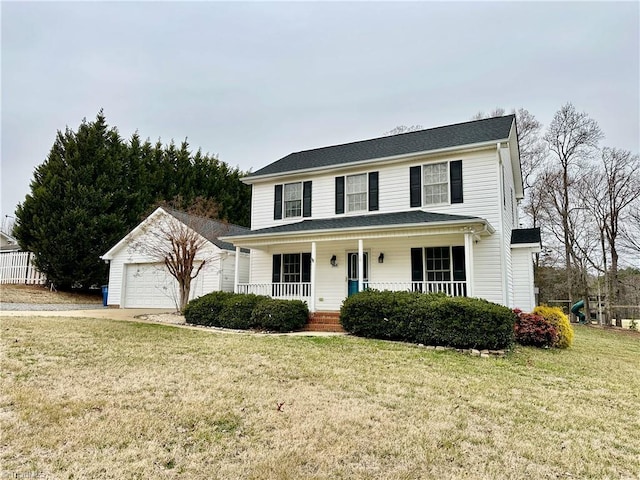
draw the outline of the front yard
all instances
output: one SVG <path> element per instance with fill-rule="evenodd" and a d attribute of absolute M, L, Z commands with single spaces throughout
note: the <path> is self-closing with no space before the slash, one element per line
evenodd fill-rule
<path fill-rule="evenodd" d="M 573 478 L 640 478 L 640 335 L 577 326 L 574 347 L 565 351 L 518 348 L 505 358 L 483 358 L 429 350 L 410 345 L 346 337 L 296 337 L 215 333 L 149 324 L 90 319 L 1 318 L 2 358 L 0 420 L 2 477 L 39 478 L 329 479 L 506 478 L 512 479 Z"/>

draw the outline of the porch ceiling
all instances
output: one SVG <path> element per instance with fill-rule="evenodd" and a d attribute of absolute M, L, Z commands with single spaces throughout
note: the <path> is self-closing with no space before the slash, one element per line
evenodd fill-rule
<path fill-rule="evenodd" d="M 431 235 L 456 234 L 472 232 L 478 235 L 490 235 L 496 231 L 487 220 L 479 217 L 435 213 L 418 210 L 404 212 L 350 216 L 325 219 L 305 220 L 293 223 L 251 231 L 238 235 L 221 237 L 221 239 L 246 248 L 255 247 L 277 243 L 291 243 L 315 241 L 328 241 L 375 238 L 386 238 Z"/>

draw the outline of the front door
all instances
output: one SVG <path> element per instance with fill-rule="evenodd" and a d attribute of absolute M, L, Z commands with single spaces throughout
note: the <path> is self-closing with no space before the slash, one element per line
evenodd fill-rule
<path fill-rule="evenodd" d="M 348 297 L 358 292 L 359 269 L 358 260 L 358 252 L 347 252 L 347 266 L 348 270 L 347 274 L 348 282 Z M 365 287 L 368 280 L 369 257 L 368 252 L 363 252 L 363 284 Z"/>

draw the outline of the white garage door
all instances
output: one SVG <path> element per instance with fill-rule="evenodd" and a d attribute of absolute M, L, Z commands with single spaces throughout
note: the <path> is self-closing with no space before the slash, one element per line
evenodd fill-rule
<path fill-rule="evenodd" d="M 157 263 L 147 263 L 143 264 L 126 264 L 124 298 L 124 306 L 128 308 L 175 308 L 177 303 L 178 293 L 177 283 L 173 277 L 169 275 L 163 264 Z"/>

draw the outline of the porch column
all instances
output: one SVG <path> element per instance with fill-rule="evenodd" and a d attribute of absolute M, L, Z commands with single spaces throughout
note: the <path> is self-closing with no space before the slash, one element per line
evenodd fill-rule
<path fill-rule="evenodd" d="M 474 263 L 473 257 L 474 239 L 474 232 L 466 232 L 465 235 L 465 267 L 467 283 L 467 296 L 472 298 L 473 294 L 473 287 L 474 273 L 473 269 Z"/>
<path fill-rule="evenodd" d="M 316 311 L 315 305 L 316 297 L 316 254 L 317 246 L 315 240 L 311 245 L 311 254 L 310 279 L 311 281 L 310 290 L 309 311 L 312 313 Z"/>
<path fill-rule="evenodd" d="M 240 247 L 236 247 L 235 254 L 235 261 L 234 282 L 234 293 L 238 293 L 239 287 L 239 273 L 240 257 L 241 251 Z"/>
<path fill-rule="evenodd" d="M 358 292 L 363 291 L 363 281 L 364 265 L 363 244 L 363 240 L 359 238 L 358 243 Z"/>

